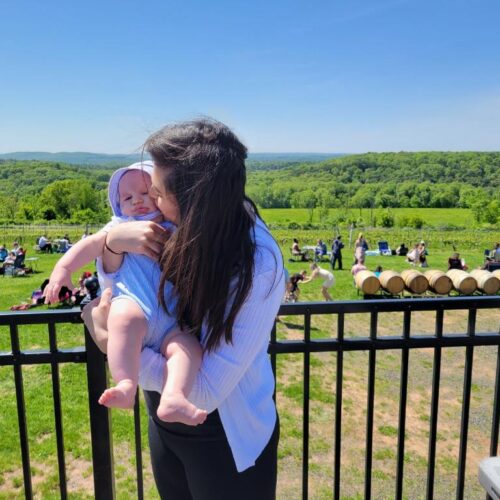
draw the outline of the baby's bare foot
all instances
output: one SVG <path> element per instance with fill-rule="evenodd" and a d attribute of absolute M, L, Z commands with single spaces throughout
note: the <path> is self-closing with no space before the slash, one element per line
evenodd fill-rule
<path fill-rule="evenodd" d="M 207 416 L 207 412 L 198 408 L 187 400 L 181 393 L 177 394 L 163 394 L 161 398 L 157 413 L 159 419 L 166 422 L 179 422 L 188 425 L 196 426 L 204 422 Z"/>
<path fill-rule="evenodd" d="M 110 408 L 122 408 L 124 409 L 133 408 L 135 401 L 136 387 L 131 380 L 124 380 L 119 382 L 116 386 L 105 390 L 98 401 L 100 404 Z"/>

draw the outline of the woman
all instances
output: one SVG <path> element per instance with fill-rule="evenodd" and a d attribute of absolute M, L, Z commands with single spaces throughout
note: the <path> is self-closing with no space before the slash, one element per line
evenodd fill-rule
<path fill-rule="evenodd" d="M 465 262 L 460 258 L 460 254 L 458 252 L 454 252 L 450 258 L 448 260 L 448 270 L 453 269 L 463 270 L 467 270 L 468 268 L 465 264 Z"/>
<path fill-rule="evenodd" d="M 418 253 L 418 258 L 419 266 L 422 267 L 428 267 L 427 258 L 428 252 L 424 241 L 421 241 L 418 245 L 417 249 Z"/>
<path fill-rule="evenodd" d="M 269 337 L 284 291 L 284 278 L 282 258 L 278 246 L 261 220 L 255 206 L 244 194 L 246 177 L 245 167 L 246 149 L 227 127 L 215 121 L 201 120 L 166 127 L 151 136 L 144 145 L 154 162 L 151 193 L 164 217 L 176 225 L 177 229 L 168 240 L 161 227 L 151 222 L 134 222 L 117 226 L 108 233 L 107 244 L 115 252 L 133 252 L 160 257 L 162 272 L 160 288 L 168 281 L 174 285 L 177 298 L 159 295 L 163 307 L 173 309 L 180 327 L 197 334 L 204 349 L 203 362 L 189 397 L 190 402 L 210 412 L 205 423 L 197 427 L 162 422 L 155 416 L 166 374 L 165 358 L 147 347 L 142 351 L 140 381 L 149 411 L 149 438 L 154 476 L 161 497 L 167 499 L 212 499 L 255 498 L 270 499 L 275 497 L 279 425 L 273 398 L 274 380 L 267 351 Z M 109 291 L 96 309 L 83 312 L 86 322 L 93 321 L 97 336 L 103 338 L 109 297 Z"/>
<path fill-rule="evenodd" d="M 406 261 L 411 264 L 416 265 L 419 261 L 419 255 L 420 257 L 419 250 L 419 244 L 415 244 L 412 250 L 410 250 L 407 254 L 407 256 Z"/>
<path fill-rule="evenodd" d="M 318 278 L 323 280 L 321 287 L 321 292 L 323 296 L 326 301 L 331 301 L 333 300 L 328 290 L 334 285 L 335 281 L 334 275 L 330 271 L 323 269 L 315 263 L 309 265 L 312 272 L 309 278 L 302 279 L 303 284 L 307 283 L 313 280 Z"/>
<path fill-rule="evenodd" d="M 299 256 L 301 259 L 301 261 L 307 261 L 306 252 L 302 251 L 299 246 L 298 240 L 295 238 L 293 238 L 293 243 L 291 248 L 292 256 Z"/>
<path fill-rule="evenodd" d="M 369 249 L 368 244 L 365 238 L 364 237 L 363 233 L 359 233 L 358 237 L 355 241 L 354 246 L 355 250 L 354 255 L 354 264 L 358 263 L 360 260 L 365 258 L 366 251 Z"/>

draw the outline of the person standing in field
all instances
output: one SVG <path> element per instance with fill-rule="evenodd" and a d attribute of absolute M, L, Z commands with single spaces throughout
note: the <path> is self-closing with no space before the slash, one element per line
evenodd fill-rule
<path fill-rule="evenodd" d="M 365 258 L 366 251 L 367 251 L 369 247 L 367 242 L 365 238 L 364 237 L 363 233 L 359 233 L 358 237 L 355 241 L 354 246 L 355 249 L 354 254 L 354 264 Z"/>
<path fill-rule="evenodd" d="M 338 269 L 342 271 L 342 249 L 344 248 L 344 244 L 341 240 L 341 236 L 339 234 L 335 239 L 332 245 L 331 266 L 333 271 L 335 269 L 335 265 L 337 261 L 338 263 Z"/>

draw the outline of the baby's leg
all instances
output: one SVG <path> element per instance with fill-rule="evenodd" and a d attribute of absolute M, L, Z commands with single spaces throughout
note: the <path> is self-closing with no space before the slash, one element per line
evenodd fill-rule
<path fill-rule="evenodd" d="M 157 412 L 158 417 L 162 420 L 168 422 L 179 422 L 189 425 L 198 425 L 205 421 L 207 412 L 198 408 L 188 401 L 187 397 L 190 392 L 202 360 L 202 350 L 198 341 L 194 336 L 178 330 L 168 336 L 162 347 L 162 351 L 167 360 L 167 375 L 160 402 Z"/>
<path fill-rule="evenodd" d="M 107 407 L 126 408 L 133 408 L 137 388 L 141 347 L 147 328 L 147 323 L 142 310 L 135 302 L 127 299 L 113 301 L 110 308 L 108 320 L 108 363 L 111 374 L 117 385 L 106 390 L 99 399 L 99 403 Z"/>

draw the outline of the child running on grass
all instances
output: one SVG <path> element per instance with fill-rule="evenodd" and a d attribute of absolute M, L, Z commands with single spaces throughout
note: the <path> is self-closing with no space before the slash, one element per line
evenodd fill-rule
<path fill-rule="evenodd" d="M 118 254 L 108 247 L 106 240 L 107 232 L 118 223 L 134 220 L 150 220 L 172 230 L 173 224 L 165 221 L 149 192 L 151 185 L 152 162 L 142 162 L 117 170 L 112 176 L 109 183 L 109 200 L 115 216 L 101 231 L 80 241 L 71 247 L 57 263 L 50 277 L 50 281 L 45 290 L 46 303 L 58 302 L 58 291 L 63 286 L 71 286 L 71 273 L 96 259 L 101 278 L 106 278 L 101 290 L 107 287 L 106 279 L 111 281 L 113 295 L 108 322 L 109 337 L 107 350 L 109 367 L 116 386 L 107 389 L 99 399 L 99 403 L 108 407 L 125 408 L 133 407 L 137 388 L 141 349 L 146 345 L 162 353 L 167 359 L 167 376 L 158 410 L 158 418 L 168 422 L 179 422 L 189 425 L 198 425 L 205 420 L 207 413 L 191 404 L 187 398 L 201 363 L 202 351 L 200 344 L 194 336 L 179 329 L 173 316 L 159 305 L 157 295 L 160 279 L 160 268 L 157 262 L 143 255 L 135 254 Z M 167 283 L 164 288 L 172 288 L 171 284 Z"/>

